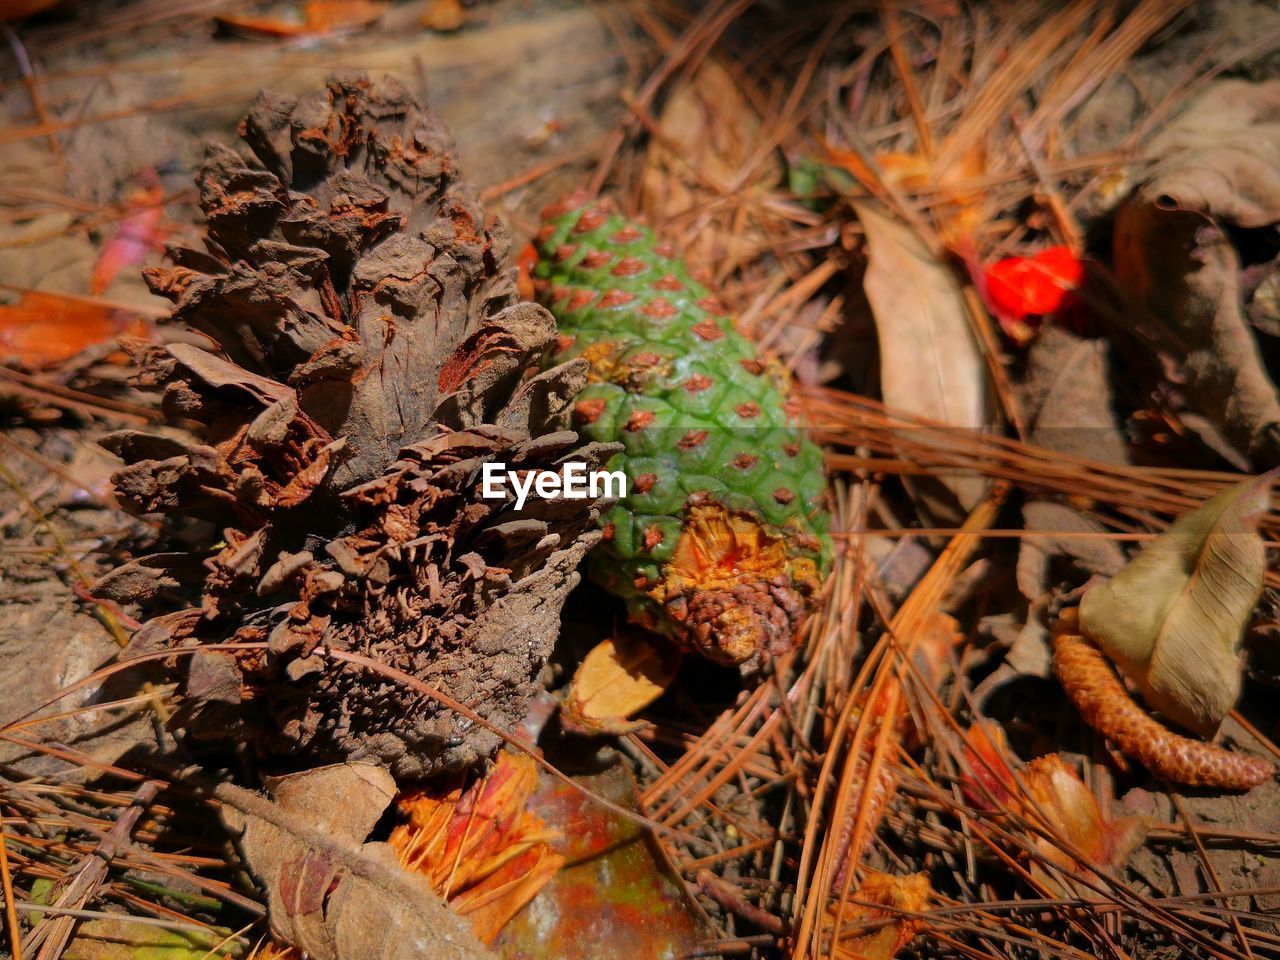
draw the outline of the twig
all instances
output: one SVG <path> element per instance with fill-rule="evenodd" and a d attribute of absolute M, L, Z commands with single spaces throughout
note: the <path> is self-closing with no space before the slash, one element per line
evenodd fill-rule
<path fill-rule="evenodd" d="M 700 889 L 709 897 L 725 909 L 746 920 L 750 923 L 776 936 L 783 936 L 786 931 L 786 924 L 780 919 L 746 900 L 741 890 L 716 876 L 707 869 L 698 870 L 695 878 Z"/>
<path fill-rule="evenodd" d="M 9 938 L 12 960 L 22 960 L 23 954 L 17 915 L 16 901 L 13 889 L 6 843 L 3 827 L 0 825 L 0 878 L 5 904 L 6 929 Z"/>
<path fill-rule="evenodd" d="M 19 37 L 8 24 L 4 24 L 3 29 L 16 61 L 30 97 L 37 122 L 43 126 L 51 126 L 49 116 L 35 76 L 35 72 L 26 50 Z M 47 137 L 51 149 L 60 167 L 65 167 L 65 157 L 55 132 L 51 129 Z"/>

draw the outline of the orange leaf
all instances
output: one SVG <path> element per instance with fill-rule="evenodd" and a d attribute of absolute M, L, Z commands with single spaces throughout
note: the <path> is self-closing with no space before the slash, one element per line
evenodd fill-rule
<path fill-rule="evenodd" d="M 1053 831 L 1054 836 L 1080 855 L 1086 865 L 1109 872 L 1122 866 L 1145 835 L 1146 823 L 1139 817 L 1114 817 L 1101 809 L 1096 798 L 1073 768 L 1056 753 L 1033 759 L 1019 775 L 1014 774 L 1006 741 L 998 728 L 972 727 L 965 733 L 965 754 L 969 769 L 961 788 L 972 805 L 991 812 L 1009 811 Z M 1080 873 L 1081 866 L 1076 857 L 1037 834 L 1031 842 L 1037 854 L 1069 875 Z M 1062 885 L 1035 862 L 1031 873 L 1048 888 L 1058 890 Z"/>
<path fill-rule="evenodd" d="M 827 146 L 827 162 L 842 169 L 874 195 L 879 193 L 881 184 L 908 191 L 918 191 L 941 188 L 937 195 L 947 203 L 937 205 L 935 216 L 939 236 L 952 250 L 971 246 L 973 234 L 981 224 L 984 215 L 981 205 L 985 195 L 982 191 L 964 188 L 965 181 L 977 180 L 986 170 L 985 152 L 979 146 L 967 151 L 954 163 L 939 172 L 935 168 L 931 158 L 921 153 L 892 151 L 883 151 L 873 154 L 874 168 L 864 161 L 859 153 Z"/>
<path fill-rule="evenodd" d="M 271 37 L 286 37 L 323 34 L 334 31 L 360 28 L 373 23 L 385 13 L 389 5 L 385 0 L 306 0 L 301 20 L 231 14 L 215 15 L 215 22 L 221 26 L 241 33 Z"/>
<path fill-rule="evenodd" d="M 644 725 L 627 719 L 659 698 L 674 679 L 682 659 L 680 651 L 662 639 L 643 631 L 620 630 L 613 637 L 602 641 L 587 654 L 575 673 L 561 711 L 562 722 L 567 729 L 590 734 L 628 732 Z"/>
<path fill-rule="evenodd" d="M 310 32 L 323 32 L 356 28 L 367 26 L 378 20 L 390 6 L 385 0 L 307 0 L 304 8 L 306 21 Z"/>
<path fill-rule="evenodd" d="M 964 736 L 965 745 L 963 751 L 967 773 L 960 784 L 965 797 L 974 807 L 985 810 L 997 810 L 1008 805 L 1019 788 L 1007 762 L 1008 746 L 1002 730 L 989 724 L 971 726 Z"/>
<path fill-rule="evenodd" d="M 148 329 L 143 321 L 117 309 L 77 298 L 32 291 L 23 294 L 18 304 L 0 306 L 0 359 L 27 367 L 40 367 L 67 359 L 90 347 L 125 333 L 144 337 Z"/>
<path fill-rule="evenodd" d="M 1093 793 L 1080 778 L 1077 772 L 1055 753 L 1031 761 L 1025 774 L 1028 792 L 1059 836 L 1081 853 L 1092 866 L 1109 870 L 1122 865 L 1146 831 L 1136 818 L 1112 818 L 1102 811 Z M 1064 852 L 1046 844 L 1043 854 L 1069 871 L 1075 868 L 1075 861 Z"/>

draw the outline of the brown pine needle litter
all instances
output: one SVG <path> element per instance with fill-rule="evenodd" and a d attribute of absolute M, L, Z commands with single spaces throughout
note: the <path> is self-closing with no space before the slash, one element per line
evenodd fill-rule
<path fill-rule="evenodd" d="M 1139 466 L 1063 452 L 1037 443 L 1000 322 L 977 289 L 982 265 L 1057 245 L 1084 256 L 1088 212 L 1141 179 L 1148 131 L 1231 63 L 1277 48 L 1280 37 L 1251 37 L 1246 49 L 1214 51 L 1212 38 L 1172 83 L 1143 94 L 1138 130 L 1119 145 L 1079 144 L 1089 104 L 1124 85 L 1141 53 L 1183 29 L 1196 12 L 1191 0 L 975 4 L 933 0 L 785 4 L 638 2 L 595 5 L 627 70 L 620 124 L 598 131 L 588 148 L 550 148 L 483 190 L 519 226 L 535 223 L 540 186 L 571 174 L 646 219 L 715 283 L 741 326 L 797 380 L 797 413 L 828 453 L 837 558 L 801 645 L 741 686 L 716 676 L 705 699 L 680 680 L 616 743 L 638 786 L 635 811 L 599 798 L 514 734 L 500 734 L 530 767 L 643 827 L 714 936 L 689 956 L 856 960 L 862 958 L 1280 957 L 1275 910 L 1280 874 L 1248 865 L 1280 856 L 1280 821 L 1216 824 L 1194 792 L 1143 779 L 1080 723 L 1049 681 L 1017 689 L 1031 701 L 1011 709 L 981 685 L 1004 652 L 993 636 L 1010 585 L 990 582 L 1022 543 L 1070 536 L 1130 548 L 1240 479 L 1231 469 L 1191 469 L 1179 453 L 1176 409 L 1152 402 L 1141 411 L 1175 437 Z M 65 700 L 0 727 L 5 753 L 59 765 L 63 773 L 31 776 L 0 764 L 0 876 L 9 956 L 55 960 L 105 916 L 199 932 L 208 957 L 295 957 L 266 937 L 265 905 L 216 825 L 206 781 L 42 737 L 43 730 L 93 715 L 120 717 L 146 703 L 167 717 L 158 689 L 89 701 L 70 683 Z M 851 207 L 873 202 L 955 274 L 963 322 L 980 350 L 989 422 L 968 429 L 882 403 L 861 283 L 869 240 Z M 29 122 L 0 131 L 0 147 L 66 138 L 111 121 L 219 108 L 228 91 L 205 77 L 217 56 L 193 54 L 180 89 L 141 101 L 67 111 L 54 91 L 107 75 L 96 67 L 8 76 L 0 92 L 30 93 L 37 107 Z M 131 625 L 89 592 L 95 555 L 125 548 L 105 534 L 84 550 L 62 526 L 64 506 L 3 467 L 0 474 L 22 503 L 15 520 L 41 529 L 11 548 L 73 581 L 122 648 Z M 0 392 L 19 406 L 115 427 L 155 421 L 156 408 L 45 373 L 0 367 Z M 98 40 L 173 28 L 248 4 L 143 1 L 97 17 Z M 3 184 L 0 217 L 75 215 L 85 231 L 116 223 L 120 209 Z M 1083 297 L 1102 332 L 1149 344 L 1169 341 L 1152 319 L 1127 315 L 1101 265 Z M 1275 759 L 1274 723 L 1247 701 L 1225 728 L 1229 739 Z M 1023 527 L 1016 506 L 1030 500 L 1066 504 L 1092 524 L 1091 532 Z M 957 512 L 917 510 L 919 489 L 968 480 L 979 493 Z M 82 483 L 65 462 L 0 435 L 54 482 Z M 310 52 L 280 44 L 260 83 L 310 63 Z M 32 58 L 91 40 L 54 26 Z M 449 693 L 385 670 L 379 678 L 452 704 Z M 362 654 L 321 652 L 346 669 L 379 672 Z M 155 655 L 105 664 L 97 682 L 159 658 Z M 1280 509 L 1260 523 L 1268 545 L 1280 543 Z M 238 755 L 217 776 L 243 777 L 252 759 Z M 182 58 L 162 57 L 129 69 L 164 72 Z M 1049 599 L 1026 617 L 1045 627 Z M 1267 570 L 1267 587 L 1280 592 L 1280 572 Z M 804 186 L 806 163 L 823 172 Z"/>

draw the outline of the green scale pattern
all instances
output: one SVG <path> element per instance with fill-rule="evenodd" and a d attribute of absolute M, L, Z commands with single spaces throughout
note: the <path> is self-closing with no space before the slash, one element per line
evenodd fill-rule
<path fill-rule="evenodd" d="M 786 543 L 788 556 L 809 557 L 823 574 L 831 557 L 823 455 L 788 415 L 786 385 L 778 371 L 758 360 L 753 343 L 739 333 L 706 288 L 692 279 L 684 263 L 648 229 L 580 196 L 572 196 L 543 212 L 545 225 L 538 238 L 539 261 L 533 273 L 542 299 L 559 321 L 559 348 L 545 361 L 549 367 L 582 356 L 591 362 L 590 381 L 573 406 L 573 425 L 588 439 L 623 443 L 625 449 L 608 464 L 628 476 L 628 495 L 600 519 L 609 536 L 589 559 L 592 576 L 627 601 L 630 614 L 641 623 L 678 638 L 681 631 L 647 593 L 670 560 L 692 502 L 716 501 L 730 511 L 749 514 Z"/>

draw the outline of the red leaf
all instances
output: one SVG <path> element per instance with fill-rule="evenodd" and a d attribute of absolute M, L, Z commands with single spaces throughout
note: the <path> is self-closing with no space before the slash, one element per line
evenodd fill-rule
<path fill-rule="evenodd" d="M 996 262 L 981 271 L 983 294 L 987 306 L 1000 322 L 1006 333 L 1019 343 L 1029 339 L 1035 326 L 1027 323 L 1028 318 L 1049 316 L 1060 312 L 1076 299 L 1073 292 L 1083 283 L 1085 275 L 1084 264 L 1067 246 L 1054 246 L 1029 257 L 1011 257 Z"/>

